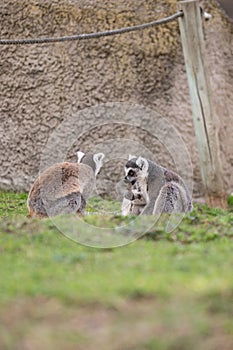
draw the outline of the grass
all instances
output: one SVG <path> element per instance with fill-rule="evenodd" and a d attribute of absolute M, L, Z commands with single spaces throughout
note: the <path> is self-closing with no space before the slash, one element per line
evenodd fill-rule
<path fill-rule="evenodd" d="M 59 233 L 56 224 L 68 228 L 67 223 L 81 227 L 82 222 L 60 217 L 58 221 L 27 219 L 26 194 L 0 193 L 0 269 L 1 273 L 0 286 L 0 349 L 89 349 L 123 349 L 190 350 L 195 349 L 207 350 L 218 349 L 229 350 L 233 348 L 233 280 L 232 276 L 233 256 L 233 216 L 231 212 L 196 205 L 191 215 L 185 217 L 177 228 L 171 232 L 166 232 L 167 217 L 162 217 L 148 229 L 147 233 L 131 244 L 125 245 L 120 248 L 96 249 L 79 244 Z M 132 218 L 124 218 L 116 214 L 119 210 L 119 203 L 104 201 L 95 198 L 90 201 L 88 210 L 93 213 L 99 210 L 99 215 L 88 215 L 84 221 L 85 225 L 79 233 L 78 239 L 90 245 L 100 237 L 100 243 L 125 242 L 124 234 L 130 242 L 139 236 L 144 224 Z M 115 227 L 123 227 L 119 234 Z M 130 231 L 137 230 L 136 236 Z M 85 231 L 89 240 L 85 241 Z M 121 237 L 118 242 L 115 237 Z"/>

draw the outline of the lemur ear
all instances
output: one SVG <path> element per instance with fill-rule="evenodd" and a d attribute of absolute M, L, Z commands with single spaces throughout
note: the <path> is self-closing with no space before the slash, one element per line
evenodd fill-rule
<path fill-rule="evenodd" d="M 138 157 L 136 161 L 136 165 L 142 170 L 144 171 L 142 172 L 147 172 L 149 167 L 149 163 L 148 163 L 147 159 L 144 158 L 140 156 L 141 157 Z"/>
<path fill-rule="evenodd" d="M 83 152 L 79 151 L 77 153 L 78 163 L 80 163 L 85 154 Z"/>
<path fill-rule="evenodd" d="M 101 153 L 97 153 L 93 155 L 93 160 L 95 161 L 96 165 L 100 163 L 102 163 L 103 160 L 105 156 L 105 154 Z"/>
<path fill-rule="evenodd" d="M 136 158 L 136 156 L 129 154 L 128 159 L 129 160 L 133 159 L 131 158 Z"/>
<path fill-rule="evenodd" d="M 98 174 L 103 164 L 103 160 L 105 156 L 103 153 L 97 153 L 93 155 L 93 159 L 96 165 L 95 173 L 95 177 Z"/>

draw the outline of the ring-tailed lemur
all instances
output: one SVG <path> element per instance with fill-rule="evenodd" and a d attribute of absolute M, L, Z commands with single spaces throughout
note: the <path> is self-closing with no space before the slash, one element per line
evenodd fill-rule
<path fill-rule="evenodd" d="M 138 175 L 137 179 L 133 178 L 132 180 L 129 176 L 134 175 L 134 171 L 130 168 L 126 177 L 125 175 L 124 181 L 127 185 L 127 190 L 124 196 L 122 203 L 122 215 L 140 215 L 148 201 L 147 192 L 147 183 L 146 179 L 147 175 L 147 172 L 144 173 L 143 171 L 139 174 Z M 129 160 L 136 157 L 129 155 Z M 125 167 L 125 171 L 127 174 L 127 171 Z"/>
<path fill-rule="evenodd" d="M 43 172 L 36 180 L 32 186 L 28 196 L 27 204 L 29 212 L 28 216 L 41 218 L 49 216 L 53 216 L 63 214 L 67 214 L 76 213 L 83 216 L 85 213 L 87 199 L 91 195 L 95 188 L 96 182 L 96 177 L 100 170 L 103 164 L 103 158 L 106 156 L 102 153 L 92 154 L 85 154 L 81 152 L 77 152 L 78 159 L 78 163 L 74 163 L 66 162 L 54 164 Z"/>
<path fill-rule="evenodd" d="M 130 156 L 126 164 L 125 169 L 126 176 L 124 180 L 134 186 L 138 181 L 138 185 L 141 190 L 141 197 L 146 203 L 144 207 L 141 211 L 141 215 L 163 213 L 165 212 L 170 213 L 187 212 L 192 210 L 192 201 L 188 190 L 182 178 L 178 174 L 142 157 L 135 157 Z M 125 207 L 129 196 L 123 199 L 122 208 L 122 214 L 127 215 L 132 214 L 129 203 L 128 204 L 128 214 L 126 209 L 123 212 L 123 203 Z"/>

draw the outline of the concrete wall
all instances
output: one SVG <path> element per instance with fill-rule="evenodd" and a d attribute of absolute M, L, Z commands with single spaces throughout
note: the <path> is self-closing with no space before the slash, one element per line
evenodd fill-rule
<path fill-rule="evenodd" d="M 111 124 L 104 127 L 98 124 L 98 107 L 91 115 L 79 114 L 82 109 L 107 103 L 124 102 L 134 105 L 144 106 L 167 118 L 169 124 L 174 126 L 183 138 L 192 160 L 194 175 L 194 196 L 203 197 L 196 143 L 193 126 L 187 82 L 178 25 L 178 20 L 165 25 L 123 35 L 85 41 L 23 46 L 1 46 L 0 61 L 0 149 L 0 188 L 27 191 L 38 173 L 42 155 L 50 135 L 68 117 L 74 118 L 76 131 L 79 124 L 85 123 L 85 134 L 73 140 L 72 145 L 66 153 L 66 159 L 75 160 L 75 150 L 79 148 L 84 151 L 99 149 L 102 141 L 109 150 L 101 178 L 100 193 L 114 193 L 113 186 L 123 175 L 123 160 L 118 157 L 111 161 L 111 153 L 116 145 L 108 139 L 130 138 L 134 140 L 136 154 L 142 146 L 145 156 L 150 150 L 150 157 L 165 166 L 174 167 L 174 155 L 169 154 L 164 144 L 147 131 L 143 131 L 140 127 Z M 94 0 L 2 0 L 0 10 L 0 38 L 24 38 L 68 35 L 113 29 L 150 21 L 175 13 L 177 4 L 176 0 L 107 0 L 98 1 Z M 224 168 L 224 179 L 229 193 L 232 189 L 233 145 L 233 25 L 214 1 L 204 1 L 205 9 L 212 14 L 212 19 L 204 24 L 208 62 L 216 109 L 219 119 L 219 135 L 221 143 L 221 156 Z M 60 159 L 59 148 L 70 140 L 69 131 L 65 130 L 54 151 L 55 161 Z M 143 119 L 149 130 L 155 121 L 148 115 Z M 130 150 L 125 146 L 125 154 Z M 131 120 L 133 125 L 134 117 L 132 113 Z M 112 122 L 116 121 L 112 113 Z"/>

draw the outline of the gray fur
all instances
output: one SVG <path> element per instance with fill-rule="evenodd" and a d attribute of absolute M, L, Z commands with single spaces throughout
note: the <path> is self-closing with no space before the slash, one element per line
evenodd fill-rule
<path fill-rule="evenodd" d="M 140 215 L 146 204 L 146 198 L 143 197 L 143 192 L 144 192 L 139 181 L 135 181 L 137 182 L 133 185 L 129 183 L 127 187 L 127 190 L 124 196 L 122 204 L 122 215 L 126 216 L 127 215 Z"/>
<path fill-rule="evenodd" d="M 63 197 L 62 197 L 50 202 L 51 203 L 47 202 L 46 205 L 47 215 L 49 216 L 53 216 L 60 215 L 76 213 L 80 210 L 82 201 L 82 196 L 80 192 L 73 192 L 69 194 Z"/>
<path fill-rule="evenodd" d="M 125 181 L 133 183 L 138 182 L 141 189 L 141 197 L 145 200 L 146 204 L 141 211 L 141 215 L 147 215 L 160 213 L 183 212 L 192 211 L 192 201 L 188 190 L 182 178 L 177 174 L 151 161 L 141 157 L 132 157 L 126 164 L 126 174 Z M 130 208 L 129 202 L 127 207 Z M 125 199 L 123 201 L 126 205 Z"/>
<path fill-rule="evenodd" d="M 85 164 L 91 167 L 96 175 L 100 172 L 99 171 L 103 164 L 103 160 L 105 156 L 103 153 L 95 153 L 97 154 L 87 153 L 85 154 L 79 151 L 78 153 L 77 151 L 78 162 L 80 162 L 83 164 Z"/>

